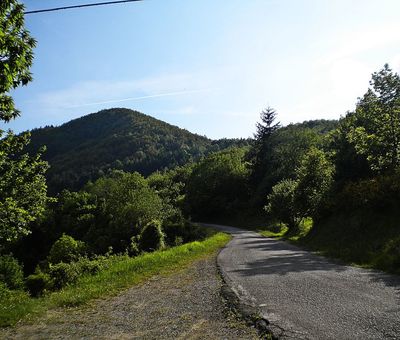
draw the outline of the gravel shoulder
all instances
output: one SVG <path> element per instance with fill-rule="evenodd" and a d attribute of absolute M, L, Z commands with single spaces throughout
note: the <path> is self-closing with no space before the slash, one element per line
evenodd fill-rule
<path fill-rule="evenodd" d="M 26 324 L 0 331 L 0 339 L 255 339 L 259 338 L 255 329 L 247 326 L 230 312 L 220 294 L 222 282 L 217 273 L 215 255 L 198 261 L 191 266 L 176 273 L 165 276 L 156 276 L 144 283 L 122 292 L 117 296 L 96 301 L 86 306 L 78 308 L 51 310 L 34 324 Z"/>

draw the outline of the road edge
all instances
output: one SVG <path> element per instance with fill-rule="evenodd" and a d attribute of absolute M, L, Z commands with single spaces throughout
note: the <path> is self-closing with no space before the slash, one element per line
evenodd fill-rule
<path fill-rule="evenodd" d="M 217 270 L 222 282 L 220 293 L 225 300 L 229 309 L 235 314 L 245 321 L 248 324 L 256 328 L 258 331 L 260 338 L 267 339 L 277 340 L 280 338 L 281 332 L 278 333 L 272 326 L 267 318 L 263 317 L 260 311 L 255 304 L 249 301 L 250 300 L 241 296 L 233 286 L 232 282 L 219 263 L 219 255 L 226 247 L 225 245 L 218 253 L 216 259 Z"/>

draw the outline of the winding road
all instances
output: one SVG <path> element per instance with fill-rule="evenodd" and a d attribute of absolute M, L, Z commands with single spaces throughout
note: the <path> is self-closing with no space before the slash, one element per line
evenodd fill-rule
<path fill-rule="evenodd" d="M 268 320 L 275 335 L 283 339 L 400 339 L 400 277 L 377 271 L 363 269 L 337 264 L 323 257 L 315 255 L 285 242 L 263 237 L 258 233 L 225 226 L 207 224 L 212 227 L 233 234 L 233 240 L 219 253 L 218 262 L 224 279 L 240 298 L 258 308 L 263 317 Z"/>

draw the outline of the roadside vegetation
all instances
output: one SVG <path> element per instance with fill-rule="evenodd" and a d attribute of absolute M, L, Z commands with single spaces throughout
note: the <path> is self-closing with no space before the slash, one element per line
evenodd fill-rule
<path fill-rule="evenodd" d="M 36 283 L 46 281 L 46 285 L 38 297 L 31 297 L 21 286 L 10 289 L 0 285 L 0 326 L 11 326 L 22 319 L 31 319 L 52 308 L 77 306 L 97 298 L 113 295 L 124 289 L 141 282 L 157 274 L 167 274 L 181 269 L 201 258 L 216 252 L 228 242 L 231 237 L 222 233 L 215 233 L 204 240 L 191 242 L 183 245 L 140 255 L 132 258 L 128 255 L 111 255 L 98 257 L 94 259 L 80 258 L 58 268 L 59 273 L 54 276 L 50 274 L 45 279 L 43 274 L 40 278 L 36 278 Z M 85 267 L 84 272 L 77 274 L 76 267 Z M 59 290 L 53 291 L 54 286 L 58 286 Z M 211 235 L 212 231 L 208 231 Z"/>

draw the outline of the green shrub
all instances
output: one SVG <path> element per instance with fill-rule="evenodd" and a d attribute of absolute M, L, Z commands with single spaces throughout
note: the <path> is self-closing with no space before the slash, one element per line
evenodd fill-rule
<path fill-rule="evenodd" d="M 61 262 L 50 266 L 49 274 L 52 280 L 55 289 L 60 289 L 69 284 L 76 282 L 80 274 L 79 266 L 75 263 L 65 263 Z"/>
<path fill-rule="evenodd" d="M 29 275 L 26 280 L 26 286 L 31 296 L 37 297 L 41 295 L 42 295 L 45 290 L 51 290 L 52 286 L 52 281 L 49 275 L 45 273 L 41 272 L 37 272 L 37 273 Z"/>
<path fill-rule="evenodd" d="M 75 265 L 79 275 L 88 274 L 92 275 L 97 273 L 103 269 L 105 268 L 104 263 L 104 261 L 97 259 L 91 260 L 86 257 L 79 259 L 79 261 L 75 263 L 69 265 Z"/>
<path fill-rule="evenodd" d="M 388 271 L 394 272 L 398 274 L 400 273 L 400 238 L 389 241 L 385 246 L 382 253 L 378 257 L 376 263 L 378 268 Z"/>
<path fill-rule="evenodd" d="M 63 234 L 52 246 L 48 256 L 48 260 L 50 263 L 57 264 L 61 262 L 68 263 L 77 260 L 80 256 L 84 254 L 85 250 L 85 243 L 81 241 L 76 240 L 70 236 Z"/>
<path fill-rule="evenodd" d="M 298 183 L 295 181 L 290 179 L 286 179 L 279 182 L 273 186 L 272 191 L 267 197 L 268 203 L 264 208 L 271 216 L 284 223 L 286 223 L 289 228 L 293 228 L 297 227 L 301 219 L 301 217 L 295 205 L 295 194 L 297 187 Z"/>
<path fill-rule="evenodd" d="M 4 300 L 5 299 L 10 295 L 10 291 L 4 282 L 0 282 L 0 301 Z"/>
<path fill-rule="evenodd" d="M 210 236 L 210 231 L 206 228 L 195 225 L 188 223 L 169 223 L 162 226 L 165 233 L 165 239 L 166 243 L 170 246 L 175 246 L 186 243 L 198 240 L 202 240 L 209 236 Z"/>
<path fill-rule="evenodd" d="M 22 267 L 15 258 L 9 255 L 0 256 L 0 282 L 2 282 L 10 289 L 20 289 L 24 287 L 23 280 L 23 271 Z"/>
<path fill-rule="evenodd" d="M 139 255 L 140 251 L 139 246 L 138 240 L 139 242 L 139 236 L 134 236 L 129 240 L 131 241 L 129 245 L 126 250 L 128 255 L 131 256 L 135 256 Z"/>
<path fill-rule="evenodd" d="M 140 235 L 139 244 L 139 248 L 143 251 L 152 251 L 165 248 L 165 236 L 162 230 L 160 221 L 156 220 L 153 220 L 146 225 Z"/>

